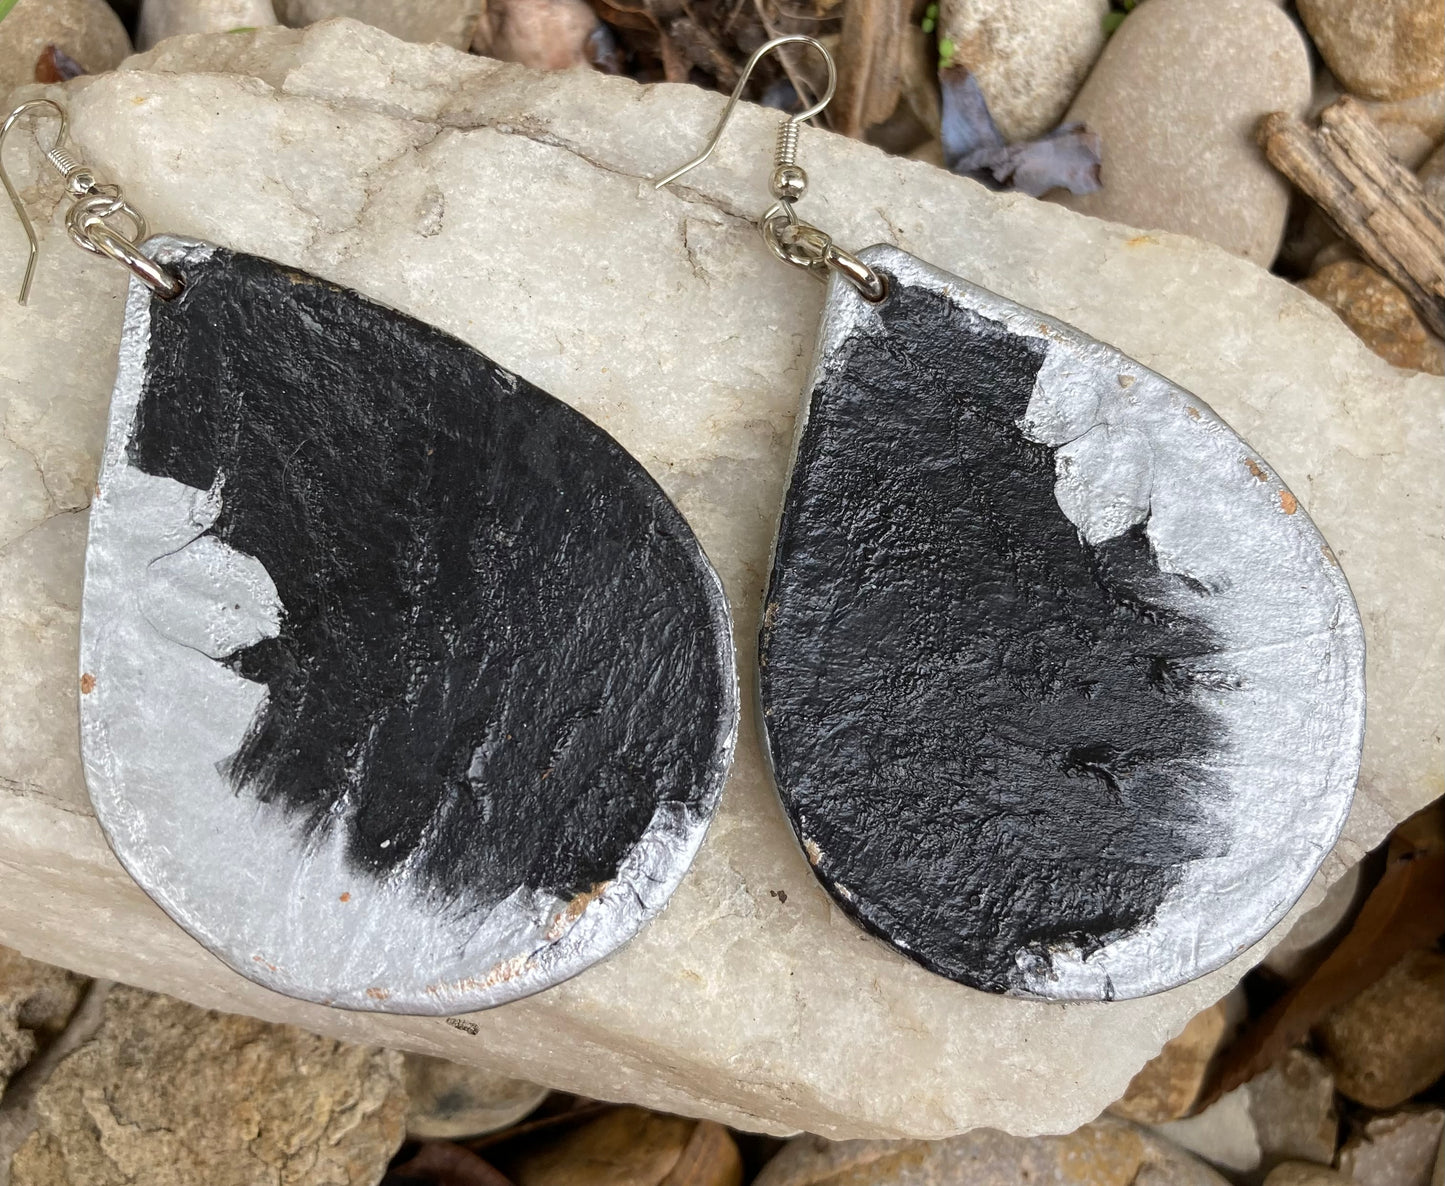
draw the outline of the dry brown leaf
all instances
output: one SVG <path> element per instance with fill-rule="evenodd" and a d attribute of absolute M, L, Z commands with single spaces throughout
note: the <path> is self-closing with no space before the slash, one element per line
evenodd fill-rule
<path fill-rule="evenodd" d="M 42 84 L 52 84 L 67 81 L 87 73 L 84 68 L 56 45 L 51 44 L 46 46 L 37 60 L 34 73 L 35 81 Z"/>
<path fill-rule="evenodd" d="M 558 1138 L 535 1145 L 509 1160 L 496 1156 L 518 1186 L 740 1186 L 741 1168 L 737 1150 L 726 1133 L 714 1124 L 699 1137 L 697 1130 L 706 1126 L 704 1122 L 650 1112 L 637 1107 L 616 1107 Z"/>
<path fill-rule="evenodd" d="M 743 1170 L 740 1153 L 731 1135 L 719 1124 L 703 1120 L 697 1124 L 676 1165 L 659 1186 L 741 1186 Z"/>
<path fill-rule="evenodd" d="M 448 1141 L 428 1141 L 421 1145 L 414 1156 L 404 1163 L 391 1169 L 380 1185 L 387 1186 L 393 1182 L 425 1182 L 440 1186 L 513 1186 L 510 1180 L 477 1155 L 458 1145 Z"/>

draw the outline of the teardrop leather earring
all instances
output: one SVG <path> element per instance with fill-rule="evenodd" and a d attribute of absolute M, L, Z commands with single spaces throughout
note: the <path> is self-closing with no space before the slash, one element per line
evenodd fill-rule
<path fill-rule="evenodd" d="M 142 217 L 65 150 L 65 111 L 47 99 L 20 106 L 0 128 L 0 140 L 27 110 L 60 115 L 60 132 L 47 158 L 68 181 L 70 238 L 133 271 L 99 487 L 90 514 L 81 638 L 82 752 L 94 810 L 123 866 L 180 924 L 240 973 L 289 995 L 349 1008 L 437 1014 L 486 1008 L 549 987 L 612 952 L 663 906 L 691 862 L 719 798 L 735 741 L 738 707 L 730 616 L 720 583 L 683 518 L 639 463 L 595 424 L 458 340 L 352 292 L 268 260 L 173 236 L 145 239 Z M 9 176 L 3 179 L 30 236 L 29 289 L 38 244 Z"/>
<path fill-rule="evenodd" d="M 808 180 L 796 163 L 797 128 L 832 96 L 833 61 L 816 40 L 789 35 L 755 52 L 704 153 L 656 184 L 672 182 L 711 154 L 756 60 L 783 43 L 805 43 L 828 59 L 829 87 L 819 103 L 784 123 L 762 235 L 777 257 L 830 280 L 809 393 L 800 420 L 762 620 L 759 659 L 762 718 L 778 788 L 806 857 L 836 902 L 863 926 L 927 968 L 980 989 L 1051 999 L 1115 999 L 1155 993 L 1210 971 L 1261 938 L 1302 892 L 1343 826 L 1358 769 L 1364 710 L 1362 625 L 1343 574 L 1306 513 L 1263 460 L 1199 399 L 1105 344 L 886 245 L 850 254 L 794 213 Z"/>

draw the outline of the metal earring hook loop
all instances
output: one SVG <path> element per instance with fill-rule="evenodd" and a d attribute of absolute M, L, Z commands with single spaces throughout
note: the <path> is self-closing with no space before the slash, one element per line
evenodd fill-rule
<path fill-rule="evenodd" d="M 55 140 L 49 148 L 41 147 L 46 161 L 62 175 L 73 204 L 66 217 L 67 234 L 79 248 L 120 262 L 164 300 L 178 295 L 183 287 L 179 279 L 144 254 L 137 245 L 147 237 L 147 224 L 143 216 L 127 202 L 119 186 L 100 183 L 93 172 L 66 147 L 69 129 L 67 112 L 60 104 L 50 99 L 33 99 L 13 109 L 0 127 L 0 177 L 28 239 L 28 258 L 18 302 L 26 305 L 38 262 L 39 243 L 34 225 L 3 161 L 4 140 L 12 128 L 26 113 L 46 108 L 60 120 Z M 120 216 L 129 222 L 130 235 L 121 233 L 105 221 Z"/>
<path fill-rule="evenodd" d="M 715 150 L 757 63 L 767 54 L 786 44 L 806 44 L 822 55 L 827 68 L 827 85 L 821 97 L 805 110 L 787 118 L 779 129 L 770 189 L 776 201 L 761 218 L 762 236 L 773 254 L 782 261 L 807 270 L 825 280 L 830 272 L 842 276 L 869 302 L 880 302 L 887 294 L 886 281 L 872 267 L 836 245 L 828 234 L 799 220 L 793 205 L 806 194 L 808 177 L 796 161 L 800 125 L 822 111 L 833 98 L 837 81 L 836 65 L 830 51 L 816 39 L 799 33 L 775 38 L 760 46 L 750 57 L 705 147 L 699 155 L 653 184 L 658 190 L 705 162 Z"/>
<path fill-rule="evenodd" d="M 62 152 L 68 135 L 68 116 L 60 104 L 48 99 L 37 99 L 22 104 L 13 110 L 0 127 L 0 178 L 20 220 L 28 241 L 28 257 L 19 297 L 19 304 L 26 305 L 37 264 L 39 247 L 37 234 L 25 206 L 4 165 L 3 155 L 4 141 L 17 121 L 31 111 L 48 107 L 60 120 L 56 138 L 50 149 L 45 150 L 47 157 L 54 153 Z"/>
<path fill-rule="evenodd" d="M 808 35 L 792 34 L 777 37 L 763 44 L 749 57 L 707 144 L 700 154 L 669 174 L 654 183 L 654 189 L 660 189 L 676 180 L 708 159 L 715 150 L 728 123 L 758 62 L 768 54 L 787 44 L 806 44 L 822 55 L 827 69 L 827 84 L 823 94 L 817 101 L 803 111 L 789 117 L 785 123 L 783 136 L 791 132 L 792 142 L 796 145 L 796 130 L 799 125 L 824 110 L 836 92 L 837 72 L 833 56 L 822 43 Z"/>

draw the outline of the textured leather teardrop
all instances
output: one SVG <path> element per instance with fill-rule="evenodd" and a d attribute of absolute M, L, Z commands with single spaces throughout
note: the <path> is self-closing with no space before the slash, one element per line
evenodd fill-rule
<path fill-rule="evenodd" d="M 451 337 L 347 290 L 265 260 L 195 242 L 162 237 L 145 250 L 185 282 L 181 296 L 164 302 L 133 281 L 98 493 L 92 507 L 82 619 L 82 738 L 87 779 L 98 818 L 125 868 L 178 922 L 235 969 L 282 993 L 349 1008 L 435 1014 L 486 1008 L 553 985 L 612 952 L 662 907 L 691 862 L 720 796 L 736 735 L 738 705 L 729 613 L 720 583 L 683 518 L 638 462 L 594 423 Z"/>
<path fill-rule="evenodd" d="M 776 547 L 761 636 L 761 694 L 768 744 L 781 796 L 809 862 L 840 906 L 871 931 L 929 969 L 982 990 L 1053 999 L 1116 999 L 1158 992 L 1214 969 L 1258 940 L 1301 894 L 1345 822 L 1358 768 L 1364 717 L 1363 628 L 1342 571 L 1310 519 L 1266 463 L 1201 401 L 1104 343 L 881 245 L 859 254 L 889 286 L 878 305 L 833 277 Z"/>

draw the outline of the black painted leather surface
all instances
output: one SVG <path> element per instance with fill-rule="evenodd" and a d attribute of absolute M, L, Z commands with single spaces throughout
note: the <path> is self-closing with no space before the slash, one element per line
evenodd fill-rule
<path fill-rule="evenodd" d="M 226 770 L 236 792 L 288 807 L 299 831 L 344 826 L 351 860 L 378 878 L 401 871 L 443 901 L 484 909 L 522 887 L 575 895 L 609 879 L 665 802 L 705 815 L 714 809 L 730 757 L 736 707 L 729 616 L 719 587 L 688 525 L 641 466 L 599 427 L 452 337 L 349 292 L 258 258 L 218 250 L 207 262 L 186 266 L 182 297 L 152 304 L 151 344 L 129 459 L 145 472 L 222 493 L 223 509 L 211 533 L 265 565 L 283 604 L 281 633 L 222 660 L 269 695 Z"/>
<path fill-rule="evenodd" d="M 1020 988 L 1019 966 L 1044 967 L 1058 944 L 1093 951 L 1104 938 L 1148 924 L 1184 861 L 1222 851 L 1225 833 L 1213 814 L 1217 791 L 1208 764 L 1221 742 L 1218 726 L 1195 700 L 1192 664 L 1220 646 L 1191 609 L 1206 592 L 1159 571 L 1141 527 L 1096 549 L 1083 542 L 1054 499 L 1054 450 L 1026 439 L 1016 424 L 1027 406 L 1045 348 L 935 294 L 895 282 L 880 309 L 881 327 L 849 335 L 812 395 L 783 514 L 761 636 L 761 691 L 768 741 L 782 799 L 817 874 L 844 910 L 926 967 L 993 992 Z"/>

